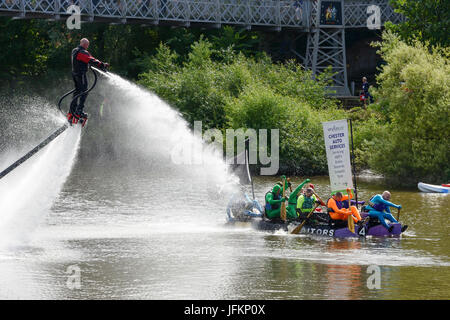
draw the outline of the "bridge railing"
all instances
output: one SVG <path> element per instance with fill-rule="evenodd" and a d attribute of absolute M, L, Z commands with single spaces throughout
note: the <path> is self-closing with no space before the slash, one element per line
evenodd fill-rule
<path fill-rule="evenodd" d="M 72 5 L 80 6 L 82 16 L 107 18 L 148 20 L 157 21 L 178 21 L 188 23 L 204 23 L 250 25 L 255 25 L 279 27 L 305 27 L 307 23 L 307 14 L 305 8 L 306 0 L 302 1 L 248 0 L 0 0 L 0 10 L 25 15 L 29 13 L 48 15 L 66 15 L 67 8 Z"/>

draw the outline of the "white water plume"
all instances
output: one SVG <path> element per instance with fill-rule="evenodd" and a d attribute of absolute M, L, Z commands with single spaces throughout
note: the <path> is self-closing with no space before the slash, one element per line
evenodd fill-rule
<path fill-rule="evenodd" d="M 6 176 L 0 182 L 0 245 L 11 245 L 22 244 L 29 240 L 30 234 L 47 215 L 70 173 L 79 147 L 81 132 L 81 126 L 70 127 L 42 150 Z"/>
<path fill-rule="evenodd" d="M 230 191 L 236 186 L 237 178 L 227 173 L 227 167 L 223 159 L 222 150 L 218 150 L 203 143 L 202 138 L 192 133 L 187 123 L 178 112 L 157 96 L 149 91 L 134 84 L 116 75 L 110 73 L 106 74 L 107 82 L 101 86 L 110 102 L 110 106 L 113 111 L 116 123 L 116 131 L 121 132 L 116 135 L 114 143 L 119 144 L 128 156 L 136 157 L 143 170 L 153 170 L 156 176 L 160 174 L 169 178 L 177 179 L 181 178 L 187 183 L 205 186 L 211 194 Z M 184 157 L 182 160 L 176 157 Z"/>

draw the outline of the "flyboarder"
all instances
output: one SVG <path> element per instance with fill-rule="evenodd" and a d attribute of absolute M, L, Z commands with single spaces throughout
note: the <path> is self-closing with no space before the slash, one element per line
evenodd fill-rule
<path fill-rule="evenodd" d="M 76 48 L 72 50 L 71 58 L 72 64 L 72 75 L 75 86 L 75 90 L 72 97 L 74 97 L 86 91 L 88 87 L 86 73 L 90 64 L 105 71 L 109 66 L 109 63 L 104 63 L 94 58 L 87 50 L 89 46 L 89 40 L 85 38 L 80 40 L 80 45 Z M 70 106 L 70 110 L 67 116 L 69 123 L 74 124 L 80 120 L 84 123 L 87 119 L 87 114 L 83 112 L 85 101 L 87 97 L 87 93 L 86 93 L 73 100 Z"/>

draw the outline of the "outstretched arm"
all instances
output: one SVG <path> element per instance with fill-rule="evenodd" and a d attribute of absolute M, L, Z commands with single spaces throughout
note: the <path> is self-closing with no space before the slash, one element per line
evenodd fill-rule
<path fill-rule="evenodd" d="M 386 205 L 386 206 L 398 208 L 402 206 L 400 206 L 386 200 L 384 200 L 382 196 L 379 195 L 375 198 L 377 198 L 377 201 L 382 203 Z"/>
<path fill-rule="evenodd" d="M 297 186 L 293 192 L 291 192 L 289 198 L 290 202 L 296 202 L 297 196 L 300 191 L 306 183 L 310 182 L 310 179 L 307 179 L 305 180 Z"/>
<path fill-rule="evenodd" d="M 83 62 L 88 64 L 88 63 L 93 65 L 99 68 L 104 69 L 104 68 L 110 66 L 106 63 L 104 63 L 97 59 L 93 57 L 90 53 L 86 51 L 88 53 L 80 52 L 78 53 L 76 59 Z"/>

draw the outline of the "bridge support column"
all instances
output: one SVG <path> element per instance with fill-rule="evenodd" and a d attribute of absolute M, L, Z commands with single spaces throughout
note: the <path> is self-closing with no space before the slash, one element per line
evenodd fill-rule
<path fill-rule="evenodd" d="M 330 1 L 320 0 L 311 2 L 311 14 L 310 19 L 311 27 L 307 37 L 307 46 L 305 60 L 304 64 L 307 69 L 310 69 L 315 77 L 324 72 L 326 69 L 331 67 L 333 84 L 330 89 L 336 91 L 336 95 L 350 95 L 350 92 L 347 81 L 346 55 L 345 42 L 345 24 L 343 12 L 344 8 L 344 0 L 336 0 Z"/>

